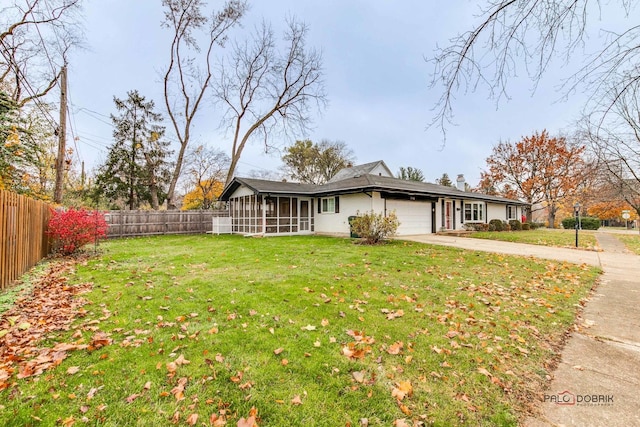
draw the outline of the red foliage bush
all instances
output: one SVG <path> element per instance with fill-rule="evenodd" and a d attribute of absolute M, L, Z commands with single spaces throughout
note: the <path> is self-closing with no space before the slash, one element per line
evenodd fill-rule
<path fill-rule="evenodd" d="M 103 213 L 96 211 L 88 211 L 84 209 L 77 209 L 71 208 L 65 211 L 59 210 L 53 210 L 51 219 L 49 221 L 47 234 L 53 240 L 54 250 L 65 255 L 72 254 L 88 243 L 92 243 L 101 238 L 106 236 L 107 226 Z"/>

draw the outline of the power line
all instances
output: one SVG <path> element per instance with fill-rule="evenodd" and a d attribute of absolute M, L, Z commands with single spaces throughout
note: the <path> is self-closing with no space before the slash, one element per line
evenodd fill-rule
<path fill-rule="evenodd" d="M 16 65 L 12 67 L 15 71 L 16 76 L 19 85 L 21 80 L 25 89 L 31 97 L 34 103 L 43 114 L 45 118 L 54 129 L 58 127 L 58 125 L 55 120 L 47 109 L 43 107 L 39 97 L 36 96 L 36 92 L 33 88 L 21 69 Z M 4 40 L 0 40 L 0 44 L 2 44 L 3 49 L 0 49 L 0 52 L 10 66 L 13 64 L 12 58 L 6 53 L 10 50 L 5 43 Z"/>
<path fill-rule="evenodd" d="M 53 74 L 55 75 L 56 69 L 56 67 L 53 62 L 50 55 L 49 54 L 46 44 L 42 35 L 40 31 L 39 25 L 35 24 L 37 25 L 34 25 L 38 34 L 44 51 L 49 63 L 51 66 Z M 34 21 L 38 21 L 37 20 L 34 14 L 33 9 L 30 10 L 30 11 L 32 18 L 33 16 Z M 54 29 L 54 35 L 55 33 L 57 43 L 59 44 L 59 40 L 57 34 Z M 48 4 L 45 3 L 47 6 L 48 8 Z"/>
<path fill-rule="evenodd" d="M 82 112 L 87 115 L 98 121 L 99 121 L 111 127 L 114 127 L 113 123 L 108 122 L 100 118 L 95 116 L 95 115 L 99 115 L 104 117 L 108 117 L 89 109 L 83 107 L 79 107 L 81 108 L 78 108 L 78 112 Z"/>

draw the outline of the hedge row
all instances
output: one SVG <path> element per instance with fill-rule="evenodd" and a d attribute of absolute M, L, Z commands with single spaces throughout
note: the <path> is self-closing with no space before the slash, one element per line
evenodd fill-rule
<path fill-rule="evenodd" d="M 588 230 L 598 230 L 601 224 L 600 219 L 595 217 L 581 217 L 580 220 L 581 229 Z M 575 229 L 576 219 L 575 217 L 569 217 L 562 220 L 562 225 L 564 229 Z"/>
<path fill-rule="evenodd" d="M 474 223 L 466 224 L 465 226 L 468 230 L 477 231 L 509 231 L 532 230 L 543 226 L 543 224 L 531 222 L 523 223 L 518 220 L 511 220 L 507 222 L 498 219 L 494 219 L 487 223 Z"/>

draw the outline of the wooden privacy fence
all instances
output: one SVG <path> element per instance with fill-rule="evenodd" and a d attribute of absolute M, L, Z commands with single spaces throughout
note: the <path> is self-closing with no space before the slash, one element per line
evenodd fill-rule
<path fill-rule="evenodd" d="M 159 211 L 119 210 L 106 212 L 105 217 L 108 227 L 107 237 L 111 238 L 171 234 L 195 234 L 212 232 L 213 217 L 229 217 L 228 210 L 212 211 Z"/>
<path fill-rule="evenodd" d="M 50 206 L 46 203 L 0 189 L 0 289 L 4 289 L 43 258 L 49 254 L 50 249 L 47 235 L 45 234 L 50 216 Z"/>

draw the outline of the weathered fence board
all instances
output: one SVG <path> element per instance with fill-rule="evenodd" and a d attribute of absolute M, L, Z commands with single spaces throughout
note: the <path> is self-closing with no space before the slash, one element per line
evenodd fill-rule
<path fill-rule="evenodd" d="M 121 210 L 105 212 L 105 217 L 108 227 L 107 237 L 111 238 L 171 234 L 196 234 L 212 232 L 213 217 L 225 217 L 229 215 L 227 210 L 215 211 L 160 211 Z"/>
<path fill-rule="evenodd" d="M 43 258 L 49 254 L 50 249 L 46 230 L 50 215 L 50 206 L 46 203 L 0 189 L 0 289 L 4 289 Z"/>

